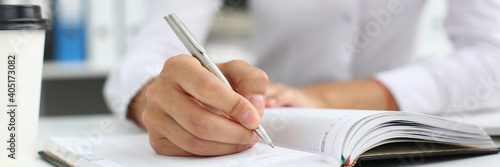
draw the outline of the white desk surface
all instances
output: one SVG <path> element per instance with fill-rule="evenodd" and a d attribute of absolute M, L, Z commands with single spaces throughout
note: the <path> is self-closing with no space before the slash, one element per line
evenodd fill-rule
<path fill-rule="evenodd" d="M 93 115 L 89 116 L 71 116 L 49 117 L 40 117 L 39 128 L 37 150 L 42 150 L 44 142 L 51 136 L 64 136 L 83 137 L 89 133 L 102 133 L 104 136 L 111 135 L 138 133 L 144 132 L 142 130 L 130 124 L 123 121 L 120 121 L 116 118 L 110 115 Z M 426 161 L 426 159 L 416 159 L 413 161 L 400 161 L 396 163 L 393 162 L 388 164 L 378 164 L 375 166 L 423 166 L 427 167 L 434 166 L 451 166 L 458 167 L 465 166 L 463 167 L 476 166 L 494 166 L 500 164 L 500 154 L 492 154 L 494 155 L 473 156 L 452 158 L 447 158 L 444 160 L 433 158 L 432 160 Z M 52 166 L 38 157 L 34 162 L 25 167 L 50 167 Z M 99 123 L 111 123 L 115 128 L 111 132 L 105 133 L 99 129 Z M 494 136 L 495 143 L 500 146 L 500 136 Z M 361 167 L 366 166 L 361 164 Z"/>

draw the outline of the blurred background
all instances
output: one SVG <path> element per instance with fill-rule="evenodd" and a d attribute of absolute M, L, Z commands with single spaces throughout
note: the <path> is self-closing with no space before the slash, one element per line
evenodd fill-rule
<path fill-rule="evenodd" d="M 55 115 L 77 115 L 86 114 L 109 113 L 102 96 L 102 88 L 108 72 L 119 62 L 129 41 L 136 35 L 142 24 L 151 0 L 0 0 L 0 4 L 33 4 L 42 6 L 43 17 L 51 20 L 52 30 L 47 32 L 46 47 L 45 51 L 40 114 L 48 116 Z M 223 62 L 235 59 L 242 59 L 252 64 L 254 61 L 252 55 L 251 22 L 248 12 L 248 6 L 246 0 L 225 0 L 225 5 L 216 16 L 207 42 L 205 46 L 215 62 Z M 446 17 L 446 0 L 433 0 L 428 3 L 421 19 L 422 24 L 419 28 L 419 38 L 417 42 L 417 54 L 426 57 L 432 57 L 450 52 L 452 48 L 448 41 L 443 29 L 443 21 Z"/>

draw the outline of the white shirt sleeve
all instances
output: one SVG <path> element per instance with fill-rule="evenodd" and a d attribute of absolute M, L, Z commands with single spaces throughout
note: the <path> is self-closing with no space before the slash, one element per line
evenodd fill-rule
<path fill-rule="evenodd" d="M 163 18 L 170 13 L 176 13 L 178 16 L 200 42 L 205 42 L 213 18 L 215 14 L 221 6 L 221 0 L 159 0 L 157 1 L 151 1 L 151 7 L 141 30 L 135 39 L 129 43 L 122 62 L 114 69 L 110 73 L 104 87 L 104 94 L 105 100 L 110 110 L 122 118 L 125 118 L 129 103 L 136 94 L 148 81 L 157 76 L 161 71 L 163 67 L 163 63 L 170 57 L 180 54 L 190 54 Z"/>
<path fill-rule="evenodd" d="M 376 78 L 385 84 L 392 93 L 396 100 L 400 109 L 405 110 L 437 115 L 458 114 L 464 114 L 470 111 L 484 110 L 496 108 L 500 108 L 500 1 L 484 1 L 455 0 L 447 2 L 449 11 L 446 25 L 446 29 L 455 48 L 455 52 L 446 57 L 434 60 L 428 63 L 419 64 L 382 73 L 376 75 Z"/>

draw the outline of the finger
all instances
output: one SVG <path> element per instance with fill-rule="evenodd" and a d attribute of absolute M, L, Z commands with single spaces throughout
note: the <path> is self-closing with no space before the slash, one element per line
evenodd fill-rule
<path fill-rule="evenodd" d="M 282 89 L 283 89 L 284 85 L 283 84 L 275 83 L 270 82 L 268 85 L 266 92 L 266 96 L 268 97 L 272 97 L 274 95 L 279 91 Z"/>
<path fill-rule="evenodd" d="M 277 105 L 287 107 L 297 107 L 296 102 L 297 99 L 295 90 L 290 88 L 284 88 L 283 90 L 278 93 L 276 97 L 277 97 L 278 101 Z"/>
<path fill-rule="evenodd" d="M 294 89 L 280 84 L 275 87 L 277 87 L 274 93 L 271 97 L 267 97 L 269 98 L 269 102 L 266 104 L 270 107 L 297 107 L 301 106 L 297 103 L 297 90 Z"/>
<path fill-rule="evenodd" d="M 218 115 L 215 113 L 209 111 L 193 98 L 179 91 L 172 88 L 171 89 L 163 87 L 156 89 L 153 86 L 148 92 L 148 96 L 152 97 L 162 110 L 176 120 L 181 126 L 192 134 L 202 139 L 226 143 L 239 144 L 248 144 L 251 140 L 253 135 L 253 131 L 248 129 L 233 121 Z"/>
<path fill-rule="evenodd" d="M 197 137 L 193 135 L 181 127 L 173 118 L 166 114 L 161 111 L 157 111 L 158 113 L 162 113 L 165 115 L 150 120 L 148 124 L 152 126 L 156 127 L 155 133 L 159 134 L 159 136 L 164 136 L 170 141 L 181 149 L 193 154 L 198 155 L 206 156 L 211 155 L 224 155 L 243 151 L 250 148 L 254 145 L 253 143 L 249 144 L 228 144 L 205 140 Z M 161 147 L 166 147 L 171 145 L 168 141 L 164 140 L 158 140 L 159 143 L 151 144 L 154 150 L 161 154 L 166 153 L 170 153 L 173 151 L 166 151 Z M 154 140 L 155 141 L 159 139 Z"/>
<path fill-rule="evenodd" d="M 142 115 L 142 119 L 144 123 L 149 135 L 149 139 L 151 147 L 159 154 L 165 155 L 180 156 L 186 156 L 195 155 L 191 153 L 184 150 L 177 146 L 164 136 L 160 135 L 157 131 L 157 125 L 152 123 L 158 122 L 154 120 L 159 118 L 156 111 L 153 112 L 152 110 L 159 110 L 159 107 L 152 107 L 151 103 L 150 103 L 146 106 L 145 110 Z"/>
<path fill-rule="evenodd" d="M 149 133 L 149 138 L 150 144 L 153 149 L 157 153 L 162 155 L 177 156 L 190 156 L 194 155 L 194 154 L 184 150 L 176 145 L 167 138 L 153 131 Z"/>
<path fill-rule="evenodd" d="M 252 66 L 245 62 L 240 60 L 234 60 L 227 63 L 220 64 L 218 65 L 221 70 L 228 79 L 233 87 L 239 94 L 248 99 L 257 110 L 262 117 L 265 107 L 265 96 L 268 84 L 268 77 L 266 73 L 256 67 Z"/>
<path fill-rule="evenodd" d="M 249 129 L 255 129 L 259 126 L 260 120 L 259 114 L 250 102 L 245 98 L 231 89 L 213 74 L 199 64 L 199 63 L 194 57 L 185 55 L 171 57 L 165 64 L 164 70 L 166 69 L 167 76 L 174 76 L 176 84 L 183 90 L 200 101 L 219 109 L 244 126 Z"/>
<path fill-rule="evenodd" d="M 279 107 L 279 98 L 277 97 L 279 93 L 283 91 L 284 87 L 285 88 L 283 84 L 273 83 L 269 83 L 268 88 L 266 92 L 266 107 Z"/>
<path fill-rule="evenodd" d="M 286 94 L 285 96 L 286 90 L 284 89 L 282 89 L 274 95 L 271 99 L 270 103 L 271 107 L 282 107 L 286 106 L 287 101 L 286 98 Z"/>

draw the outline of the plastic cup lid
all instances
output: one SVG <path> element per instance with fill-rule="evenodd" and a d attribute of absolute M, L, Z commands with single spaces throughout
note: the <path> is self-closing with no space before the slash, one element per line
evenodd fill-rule
<path fill-rule="evenodd" d="M 44 30 L 50 29 L 49 22 L 47 19 L 42 19 L 41 14 L 41 10 L 39 6 L 33 5 L 0 5 L 0 30 L 27 30 L 46 29 Z"/>

